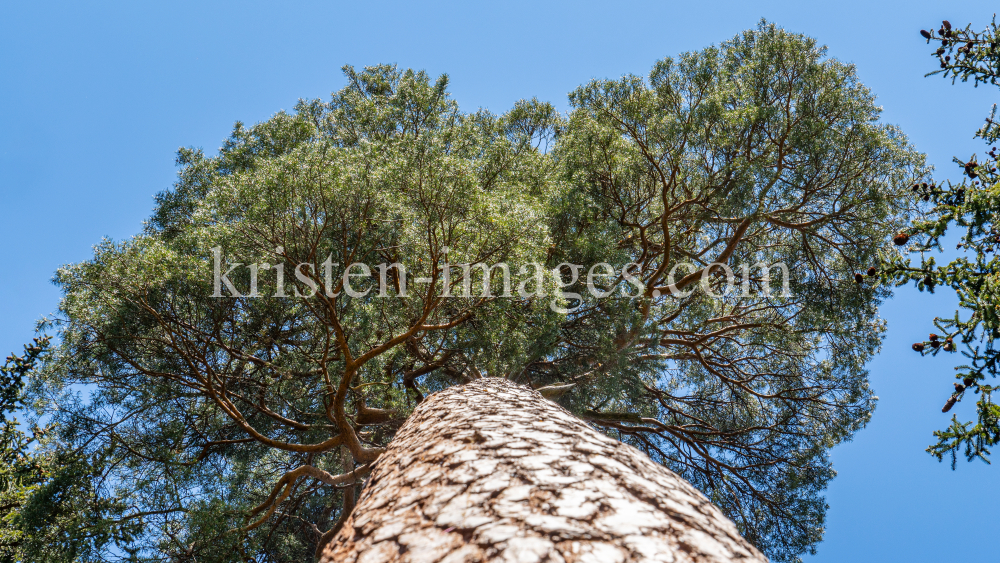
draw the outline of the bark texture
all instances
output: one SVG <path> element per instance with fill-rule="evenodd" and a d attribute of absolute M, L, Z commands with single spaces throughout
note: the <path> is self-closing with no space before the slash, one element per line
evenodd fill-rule
<path fill-rule="evenodd" d="M 689 483 L 636 449 L 609 438 L 533 390 L 502 379 L 483 379 L 429 395 L 418 407 L 377 462 L 354 511 L 320 558 L 323 563 L 464 563 L 501 561 L 510 563 L 741 562 L 767 562 L 766 558 L 740 536 L 734 524 Z"/>

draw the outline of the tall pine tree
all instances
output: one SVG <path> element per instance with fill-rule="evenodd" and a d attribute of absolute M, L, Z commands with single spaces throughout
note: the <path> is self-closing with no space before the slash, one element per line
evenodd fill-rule
<path fill-rule="evenodd" d="M 693 484 L 734 521 L 740 533 L 774 560 L 793 560 L 821 540 L 826 506 L 821 492 L 833 475 L 827 451 L 865 425 L 875 405 L 864 365 L 880 345 L 883 327 L 876 310 L 886 291 L 855 278 L 876 260 L 879 245 L 908 222 L 908 186 L 925 175 L 923 160 L 896 128 L 878 122 L 879 109 L 851 66 L 830 58 L 815 41 L 764 23 L 718 46 L 657 62 L 648 76 L 594 81 L 572 92 L 568 117 L 533 99 L 501 115 L 462 112 L 448 94 L 448 79 L 386 66 L 344 70 L 349 84 L 326 101 L 310 100 L 251 128 L 239 124 L 216 156 L 182 149 L 177 185 L 162 194 L 144 232 L 129 240 L 99 244 L 92 259 L 58 271 L 64 296 L 56 326 L 60 341 L 32 384 L 35 406 L 61 426 L 65 443 L 81 452 L 100 452 L 110 468 L 104 479 L 113 498 L 126 499 L 142 531 L 127 544 L 141 561 L 306 561 L 352 517 L 359 487 L 411 411 L 432 393 L 490 376 L 535 388 L 593 426 L 635 447 Z"/>

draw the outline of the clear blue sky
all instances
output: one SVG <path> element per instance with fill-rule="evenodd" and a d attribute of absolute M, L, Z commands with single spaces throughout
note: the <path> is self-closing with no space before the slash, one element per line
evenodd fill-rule
<path fill-rule="evenodd" d="M 452 76 L 452 92 L 462 107 L 505 111 L 519 98 L 537 96 L 566 110 L 566 92 L 592 78 L 646 72 L 657 59 L 722 41 L 764 18 L 828 44 L 830 55 L 857 65 L 861 79 L 878 95 L 886 121 L 900 125 L 944 177 L 958 178 L 950 157 L 982 150 L 971 138 L 1000 92 L 922 76 L 935 65 L 917 32 L 943 20 L 983 27 L 994 13 L 995 2 L 776 2 L 495 2 L 490 4 L 406 2 L 54 2 L 9 0 L 0 4 L 0 295 L 0 352 L 7 354 L 32 337 L 34 321 L 55 309 L 59 295 L 49 281 L 57 266 L 86 259 L 102 236 L 120 240 L 136 233 L 152 208 L 152 195 L 170 186 L 175 176 L 174 153 L 179 146 L 197 146 L 213 153 L 238 119 L 251 124 L 294 105 L 298 98 L 326 97 L 345 83 L 338 68 L 388 62 Z M 882 309 L 890 327 L 884 350 L 869 366 L 880 404 L 869 427 L 832 453 L 838 475 L 827 493 L 830 507 L 826 539 L 810 562 L 997 561 L 996 547 L 983 539 L 997 534 L 997 467 L 961 462 L 956 473 L 922 451 L 949 418 L 939 412 L 953 380 L 948 359 L 920 359 L 908 346 L 932 331 L 930 317 L 954 309 L 949 295 L 929 297 L 908 288 Z M 973 406 L 969 400 L 955 409 L 968 418 Z"/>

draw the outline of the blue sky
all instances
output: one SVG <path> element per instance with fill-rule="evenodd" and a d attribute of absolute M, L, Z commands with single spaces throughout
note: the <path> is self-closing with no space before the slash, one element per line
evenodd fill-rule
<path fill-rule="evenodd" d="M 950 157 L 967 156 L 985 147 L 971 138 L 1000 92 L 922 76 L 936 66 L 917 30 L 939 25 L 942 19 L 983 28 L 996 6 L 986 2 L 750 2 L 496 2 L 492 4 L 407 2 L 342 3 L 338 2 L 36 2 L 4 2 L 0 11 L 0 219 L 0 352 L 14 351 L 31 338 L 35 320 L 55 309 L 59 294 L 49 281 L 58 266 L 86 259 L 102 236 L 120 240 L 136 233 L 152 209 L 152 195 L 170 186 L 175 176 L 174 153 L 179 146 L 197 146 L 214 153 L 237 119 L 250 124 L 293 106 L 298 98 L 325 97 L 345 84 L 339 67 L 389 62 L 452 76 L 451 92 L 466 110 L 482 106 L 501 113 L 520 98 L 536 96 L 566 110 L 566 93 L 586 80 L 646 72 L 657 59 L 725 40 L 764 17 L 792 31 L 805 33 L 828 45 L 830 55 L 857 65 L 861 79 L 878 95 L 885 121 L 899 125 L 938 168 L 937 178 L 959 177 Z M 839 475 L 830 488 L 827 536 L 810 562 L 996 561 L 995 547 L 978 538 L 995 534 L 1000 494 L 992 485 L 1000 468 L 962 462 L 955 473 L 922 451 L 949 418 L 939 412 L 951 386 L 950 358 L 921 359 L 908 348 L 932 330 L 931 317 L 954 310 L 950 295 L 929 296 L 904 288 L 882 309 L 890 330 L 882 352 L 869 366 L 880 404 L 869 427 L 832 453 Z M 969 400 L 955 408 L 960 417 L 970 417 L 974 405 Z"/>

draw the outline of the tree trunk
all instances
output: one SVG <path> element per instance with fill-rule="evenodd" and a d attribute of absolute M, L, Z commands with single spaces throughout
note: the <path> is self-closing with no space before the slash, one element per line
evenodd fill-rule
<path fill-rule="evenodd" d="M 537 392 L 502 379 L 489 378 L 434 393 L 421 403 L 377 462 L 353 513 L 321 556 L 322 563 L 465 563 L 495 561 L 522 563 L 729 562 L 766 563 L 767 559 L 740 536 L 734 524 L 689 483 L 636 449 L 605 436 Z"/>

